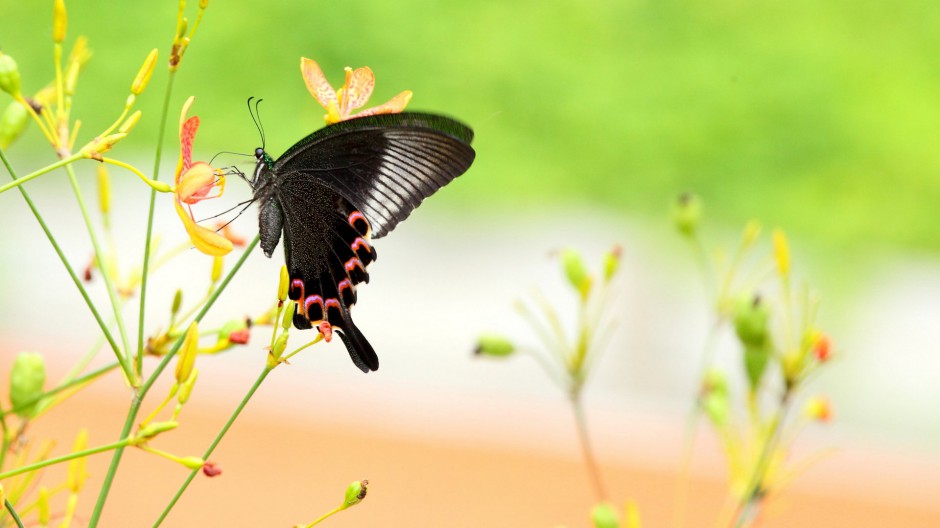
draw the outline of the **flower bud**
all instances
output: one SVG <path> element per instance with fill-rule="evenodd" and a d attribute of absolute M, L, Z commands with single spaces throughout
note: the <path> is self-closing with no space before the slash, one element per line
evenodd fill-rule
<path fill-rule="evenodd" d="M 700 221 L 702 209 L 702 202 L 698 195 L 688 192 L 680 194 L 673 204 L 672 211 L 673 220 L 680 233 L 686 236 L 690 236 L 694 235 Z"/>
<path fill-rule="evenodd" d="M 0 118 L 0 149 L 7 149 L 16 139 L 20 137 L 25 130 L 30 120 L 28 110 L 19 102 L 13 100 L 6 108 Z"/>
<path fill-rule="evenodd" d="M 41 486 L 39 490 L 36 504 L 37 506 L 38 519 L 40 526 L 48 526 L 50 519 L 49 492 L 47 487 Z"/>
<path fill-rule="evenodd" d="M 179 311 L 181 307 L 182 299 L 183 294 L 181 289 L 178 289 L 175 294 L 173 300 L 171 308 L 171 314 L 175 316 Z"/>
<path fill-rule="evenodd" d="M 73 494 L 80 492 L 88 475 L 86 469 L 86 457 L 80 457 L 70 460 L 69 465 L 67 479 L 67 486 Z M 73 445 L 72 452 L 75 453 L 83 451 L 87 449 L 87 444 L 88 432 L 86 428 L 79 431 L 79 432 Z"/>
<path fill-rule="evenodd" d="M 198 324 L 194 321 L 188 328 L 179 352 L 176 366 L 175 375 L 178 384 L 182 384 L 188 379 L 193 369 L 198 349 L 198 342 L 199 338 L 198 329 Z"/>
<path fill-rule="evenodd" d="M 270 369 L 275 367 L 280 363 L 280 359 L 286 347 L 289 335 L 285 332 L 278 337 L 268 355 L 267 366 Z"/>
<path fill-rule="evenodd" d="M 477 345 L 474 351 L 474 355 L 482 355 L 494 357 L 506 357 L 512 355 L 515 350 L 513 343 L 501 336 L 493 334 L 484 334 L 478 338 Z"/>
<path fill-rule="evenodd" d="M 357 504 L 363 500 L 367 493 L 368 480 L 354 481 L 346 489 L 343 508 L 348 508 Z"/>
<path fill-rule="evenodd" d="M 803 412 L 806 417 L 816 421 L 827 423 L 830 422 L 833 416 L 831 405 L 827 398 L 820 396 L 816 396 L 809 399 L 804 406 Z"/>
<path fill-rule="evenodd" d="M 736 304 L 733 315 L 733 320 L 736 332 L 741 342 L 746 346 L 763 347 L 768 341 L 768 330 L 769 310 L 758 294 L 753 296 L 742 296 Z"/>
<path fill-rule="evenodd" d="M 619 267 L 622 255 L 622 247 L 618 244 L 612 247 L 605 255 L 604 260 L 604 274 L 605 282 L 609 282 L 613 278 Z"/>
<path fill-rule="evenodd" d="M 719 428 L 723 427 L 727 424 L 731 409 L 729 392 L 726 378 L 722 372 L 715 370 L 710 370 L 706 373 L 702 383 L 700 402 L 703 410 L 713 424 Z"/>
<path fill-rule="evenodd" d="M 561 255 L 563 267 L 570 284 L 581 294 L 582 298 L 586 298 L 590 290 L 591 284 L 591 278 L 579 253 L 572 249 L 565 249 Z"/>
<path fill-rule="evenodd" d="M 99 195 L 99 206 L 102 214 L 107 215 L 110 210 L 110 182 L 108 170 L 106 164 L 99 164 L 97 168 L 97 176 Z"/>
<path fill-rule="evenodd" d="M 146 87 L 153 73 L 158 56 L 158 49 L 154 48 L 148 55 L 137 74 L 131 86 L 131 92 L 135 95 L 140 95 Z"/>
<path fill-rule="evenodd" d="M 286 306 L 282 319 L 281 323 L 282 329 L 287 330 L 291 328 L 293 317 L 297 307 L 296 301 L 290 301 Z"/>
<path fill-rule="evenodd" d="M 0 52 L 0 89 L 18 99 L 21 95 L 20 87 L 21 81 L 19 70 L 15 60 L 9 55 Z"/>
<path fill-rule="evenodd" d="M 784 277 L 788 277 L 790 270 L 790 253 L 787 238 L 784 232 L 779 229 L 775 229 L 772 236 L 773 240 L 774 256 L 780 275 Z"/>
<path fill-rule="evenodd" d="M 119 128 L 119 132 L 125 134 L 129 134 L 140 119 L 142 113 L 139 109 L 132 114 L 123 122 Z"/>
<path fill-rule="evenodd" d="M 757 346 L 745 345 L 744 358 L 745 368 L 751 390 L 756 390 L 768 365 L 771 355 L 769 348 L 762 346 Z"/>
<path fill-rule="evenodd" d="M 28 405 L 18 410 L 17 415 L 23 418 L 30 418 L 36 410 L 39 397 L 43 394 L 43 388 L 46 376 L 45 363 L 42 355 L 30 352 L 23 352 L 18 355 L 15 360 L 10 372 L 10 387 L 9 397 L 11 405 L 16 408 L 26 404 Z"/>
<path fill-rule="evenodd" d="M 85 158 L 93 159 L 101 161 L 101 154 L 108 151 L 118 142 L 128 135 L 125 133 L 116 133 L 102 137 L 98 137 L 83 147 L 80 152 Z M 163 186 L 169 188 L 166 184 Z"/>
<path fill-rule="evenodd" d="M 742 245 L 745 247 L 749 247 L 756 242 L 760 234 L 762 228 L 760 223 L 756 220 L 752 220 L 748 221 L 744 229 L 742 239 Z"/>
<path fill-rule="evenodd" d="M 178 427 L 179 423 L 175 421 L 167 421 L 165 422 L 161 422 L 151 423 L 139 429 L 135 437 L 136 443 L 141 443 L 151 439 L 164 432 L 172 430 Z"/>
<path fill-rule="evenodd" d="M 639 511 L 636 502 L 633 500 L 628 500 L 626 507 L 626 519 L 624 528 L 641 528 L 641 525 Z"/>
<path fill-rule="evenodd" d="M 222 469 L 216 464 L 210 461 L 206 461 L 202 468 L 203 474 L 210 478 L 218 476 L 222 474 Z"/>
<path fill-rule="evenodd" d="M 189 399 L 198 377 L 198 368 L 193 368 L 193 369 L 188 379 L 184 383 L 180 385 L 179 391 L 177 395 L 179 405 L 185 404 Z"/>
<path fill-rule="evenodd" d="M 180 463 L 189 469 L 194 470 L 200 469 L 204 466 L 205 462 L 202 458 L 193 456 L 183 457 L 179 459 Z"/>
<path fill-rule="evenodd" d="M 832 354 L 831 349 L 831 343 L 829 338 L 826 334 L 819 333 L 812 347 L 812 352 L 815 358 L 821 363 L 828 361 L 831 357 Z"/>
<path fill-rule="evenodd" d="M 286 265 L 282 265 L 280 272 L 278 291 L 277 297 L 280 302 L 284 302 L 286 300 L 288 293 L 289 281 L 290 283 L 289 273 Z"/>
<path fill-rule="evenodd" d="M 596 505 L 591 512 L 591 518 L 594 528 L 619 528 L 620 524 L 618 516 L 614 508 L 608 503 L 604 502 Z"/>
<path fill-rule="evenodd" d="M 77 85 L 78 78 L 81 68 L 81 64 L 77 62 L 70 62 L 67 66 L 63 88 L 65 96 L 73 96 Z"/>
<path fill-rule="evenodd" d="M 53 25 L 53 39 L 55 43 L 62 43 L 65 39 L 67 27 L 67 14 L 64 0 L 54 0 Z"/>

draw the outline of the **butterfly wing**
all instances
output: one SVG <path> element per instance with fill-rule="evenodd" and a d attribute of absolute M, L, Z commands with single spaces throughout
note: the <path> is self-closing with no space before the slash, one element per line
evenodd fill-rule
<path fill-rule="evenodd" d="M 368 225 L 361 213 L 357 211 L 342 197 L 327 187 L 311 181 L 298 173 L 289 173 L 280 176 L 275 194 L 283 219 L 285 251 L 290 280 L 289 296 L 298 303 L 292 320 L 297 328 L 305 329 L 324 321 L 338 329 L 353 361 L 364 372 L 378 369 L 378 358 L 371 346 L 355 325 L 350 314 L 350 309 L 357 300 L 356 285 L 369 279 L 366 267 L 375 259 L 376 253 L 367 240 Z"/>
<path fill-rule="evenodd" d="M 273 169 L 276 174 L 301 173 L 338 193 L 365 215 L 372 228 L 371 237 L 378 238 L 384 236 L 403 220 L 426 198 L 467 170 L 476 156 L 470 144 L 474 133 L 470 128 L 452 119 L 441 116 L 417 113 L 399 113 L 351 119 L 324 128 L 303 139 L 278 158 Z"/>

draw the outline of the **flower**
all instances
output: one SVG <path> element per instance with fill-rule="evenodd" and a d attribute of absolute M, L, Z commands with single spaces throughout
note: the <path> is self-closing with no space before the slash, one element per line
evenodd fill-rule
<path fill-rule="evenodd" d="M 194 246 L 206 255 L 221 256 L 230 252 L 233 248 L 232 242 L 214 231 L 196 223 L 189 206 L 203 200 L 220 196 L 224 190 L 225 174 L 204 162 L 192 162 L 192 148 L 195 135 L 199 125 L 199 119 L 196 115 L 187 120 L 186 115 L 195 97 L 190 97 L 184 104 L 180 119 L 180 138 L 181 150 L 175 178 L 175 208 Z M 218 193 L 213 195 L 213 189 L 218 189 Z M 184 202 L 188 207 L 183 207 Z"/>
<path fill-rule="evenodd" d="M 356 113 L 351 112 L 364 106 L 371 95 L 375 84 L 375 78 L 371 69 L 367 67 L 353 69 L 345 67 L 345 83 L 339 90 L 335 90 L 326 79 L 319 65 L 313 60 L 301 57 L 301 72 L 307 87 L 311 94 L 328 113 L 323 117 L 329 125 L 353 118 L 381 114 L 398 113 L 404 110 L 412 96 L 412 92 L 408 90 L 401 92 L 385 103 Z"/>

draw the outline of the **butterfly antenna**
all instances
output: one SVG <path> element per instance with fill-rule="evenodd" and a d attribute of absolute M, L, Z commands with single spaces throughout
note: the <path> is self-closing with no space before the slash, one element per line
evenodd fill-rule
<path fill-rule="evenodd" d="M 262 149 L 266 148 L 265 147 L 265 138 L 263 128 L 260 123 L 260 116 L 256 117 L 258 104 L 262 101 L 258 99 L 253 110 L 251 103 L 254 98 L 253 96 L 248 98 L 247 103 L 248 109 L 253 121 L 257 128 L 261 137 L 262 141 Z"/>
<path fill-rule="evenodd" d="M 226 212 L 233 210 L 239 206 L 244 204 L 244 207 L 231 219 L 221 226 L 215 230 L 217 233 L 221 231 L 241 216 L 254 201 L 253 199 L 241 203 L 230 209 Z M 218 214 L 211 219 L 219 216 Z M 225 214 L 224 212 L 219 214 Z"/>
<path fill-rule="evenodd" d="M 263 99 L 258 99 L 255 104 L 255 113 L 257 117 L 257 123 L 259 127 L 261 135 L 262 141 L 262 149 L 265 149 L 266 142 L 266 138 L 262 122 L 260 117 L 259 106 Z"/>
<path fill-rule="evenodd" d="M 254 158 L 254 154 L 247 154 L 229 151 L 222 151 L 214 155 L 209 162 L 210 165 L 212 165 L 214 161 L 219 155 L 224 154 L 229 154 Z"/>
<path fill-rule="evenodd" d="M 245 205 L 245 209 L 253 203 L 255 199 L 250 199 L 245 201 L 241 202 L 230 208 L 222 212 L 212 216 L 199 220 L 201 222 L 214 219 L 229 213 L 234 210 Z M 233 221 L 240 215 L 244 212 L 244 207 L 238 214 L 237 216 L 224 225 L 227 225 Z"/>

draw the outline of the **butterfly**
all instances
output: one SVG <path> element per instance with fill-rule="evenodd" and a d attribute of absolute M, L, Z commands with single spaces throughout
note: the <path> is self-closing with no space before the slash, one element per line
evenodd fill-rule
<path fill-rule="evenodd" d="M 353 321 L 350 312 L 357 299 L 356 285 L 369 281 L 368 266 L 377 259 L 371 242 L 388 234 L 426 198 L 467 170 L 476 156 L 471 145 L 473 130 L 458 121 L 439 115 L 407 112 L 354 118 L 324 127 L 302 139 L 275 160 L 262 147 L 255 150 L 257 164 L 250 182 L 255 200 L 259 203 L 260 244 L 266 256 L 271 257 L 283 233 L 285 257 L 290 279 L 288 296 L 296 302 L 292 325 L 299 329 L 309 329 L 325 322 L 339 333 L 354 364 L 365 373 L 379 368 L 377 354 Z"/>

